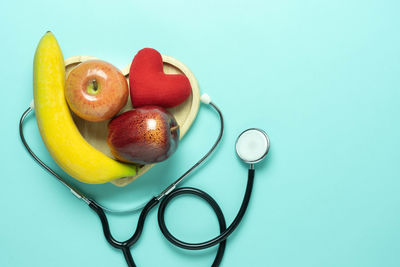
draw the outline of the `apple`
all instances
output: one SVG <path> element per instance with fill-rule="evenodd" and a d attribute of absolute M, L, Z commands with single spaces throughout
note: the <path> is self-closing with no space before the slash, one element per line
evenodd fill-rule
<path fill-rule="evenodd" d="M 129 93 L 127 81 L 122 73 L 113 65 L 104 61 L 98 60 L 90 60 L 81 63 L 71 71 L 66 80 L 65 96 L 70 108 L 75 114 L 84 119 L 90 121 L 102 121 L 110 119 L 122 109 L 127 102 Z"/>
<path fill-rule="evenodd" d="M 107 142 L 113 155 L 119 160 L 124 162 L 142 164 L 149 164 L 163 161 L 173 154 L 177 148 L 179 139 L 179 127 L 173 115 L 163 108 L 156 106 L 143 106 L 123 113 L 111 120 L 108 126 L 108 133 Z"/>

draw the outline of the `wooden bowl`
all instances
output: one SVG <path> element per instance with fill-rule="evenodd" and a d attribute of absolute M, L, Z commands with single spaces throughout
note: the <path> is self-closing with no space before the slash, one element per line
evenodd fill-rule
<path fill-rule="evenodd" d="M 168 109 L 175 117 L 180 127 L 180 139 L 184 136 L 190 127 L 197 115 L 200 103 L 200 92 L 198 82 L 193 74 L 183 63 L 176 59 L 168 56 L 162 55 L 162 57 L 164 64 L 164 72 L 167 74 L 183 74 L 187 76 L 191 84 L 192 92 L 188 99 L 183 103 L 178 106 Z M 91 145 L 111 158 L 115 159 L 108 146 L 106 140 L 108 132 L 107 126 L 109 122 L 109 120 L 101 122 L 91 122 L 81 119 L 72 112 L 71 113 L 74 120 L 81 134 Z M 89 60 L 97 59 L 98 58 L 87 56 L 76 56 L 65 59 L 66 72 L 66 76 L 80 63 Z M 117 186 L 125 186 L 149 170 L 154 164 L 140 166 L 138 174 L 136 176 L 120 178 L 110 182 Z M 121 113 L 133 108 L 130 99 L 129 99 L 125 107 L 119 112 Z M 130 65 L 120 70 L 127 79 L 129 84 L 128 76 Z"/>

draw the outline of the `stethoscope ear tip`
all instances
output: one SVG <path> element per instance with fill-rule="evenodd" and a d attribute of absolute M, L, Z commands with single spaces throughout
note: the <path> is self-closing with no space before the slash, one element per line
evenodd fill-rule
<path fill-rule="evenodd" d="M 244 162 L 250 164 L 250 167 L 253 168 L 255 163 L 257 163 L 263 160 L 267 154 L 269 150 L 270 145 L 270 141 L 268 136 L 265 131 L 257 128 L 251 128 L 242 132 L 239 136 L 236 141 L 236 152 L 239 158 Z"/>
<path fill-rule="evenodd" d="M 201 95 L 200 100 L 202 103 L 207 104 L 207 105 L 211 103 L 211 97 L 207 94 L 205 93 Z"/>

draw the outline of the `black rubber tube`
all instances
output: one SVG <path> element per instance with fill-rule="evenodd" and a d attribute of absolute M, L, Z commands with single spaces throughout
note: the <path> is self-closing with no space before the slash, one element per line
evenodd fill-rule
<path fill-rule="evenodd" d="M 128 265 L 128 267 L 136 267 L 136 264 L 134 262 L 130 249 L 130 247 L 123 247 L 122 250 L 124 257 Z"/>
<path fill-rule="evenodd" d="M 195 250 L 205 249 L 201 247 L 197 247 L 193 248 L 198 244 L 192 244 L 180 241 L 171 234 L 167 228 L 165 222 L 165 209 L 172 199 L 181 195 L 187 194 L 191 195 L 195 195 L 201 198 L 207 202 L 211 207 L 214 211 L 217 217 L 221 234 L 226 230 L 226 221 L 222 211 L 220 207 L 214 199 L 210 195 L 203 191 L 195 188 L 187 187 L 183 187 L 175 190 L 168 195 L 169 198 L 167 198 L 162 201 L 158 210 L 158 221 L 161 231 L 168 241 L 179 247 L 186 249 Z M 215 244 L 219 243 L 219 247 L 214 261 L 212 266 L 219 266 L 222 260 L 223 255 L 225 251 L 226 244 L 226 240 L 223 240 Z M 176 242 L 177 239 L 180 242 Z M 184 245 L 181 244 L 184 243 Z"/>
<path fill-rule="evenodd" d="M 198 189 L 188 187 L 175 189 L 162 200 L 158 212 L 158 220 L 160 228 L 164 236 L 173 244 L 184 249 L 197 250 L 208 248 L 220 244 L 212 266 L 215 267 L 219 266 L 223 257 L 226 245 L 226 239 L 237 227 L 240 223 L 246 211 L 250 198 L 254 181 L 254 169 L 249 169 L 248 176 L 248 180 L 246 189 L 242 204 L 237 215 L 229 227 L 227 229 L 225 219 L 221 209 L 214 199 L 209 195 L 203 191 Z M 218 219 L 220 230 L 220 235 L 208 241 L 200 243 L 189 243 L 179 240 L 170 233 L 166 226 L 164 217 L 166 207 L 173 198 L 183 194 L 192 194 L 200 197 L 206 201 L 213 209 Z M 138 223 L 135 231 L 131 238 L 125 241 L 121 242 L 114 239 L 110 231 L 108 220 L 102 208 L 94 201 L 87 198 L 81 193 L 70 185 L 35 155 L 25 140 L 23 132 L 23 122 L 27 115 L 33 110 L 30 106 L 23 114 L 20 119 L 19 128 L 20 135 L 22 142 L 28 151 L 37 162 L 54 176 L 62 183 L 81 198 L 85 200 L 89 207 L 95 211 L 99 217 L 102 225 L 104 236 L 110 245 L 118 249 L 122 250 L 125 259 L 129 267 L 135 267 L 130 248 L 140 237 L 143 230 L 145 220 L 150 210 L 158 204 L 159 200 L 155 197 L 150 200 L 143 209 L 139 217 Z M 218 108 L 213 103 L 209 103 L 219 114 L 221 121 L 221 130 L 216 142 L 208 153 L 203 157 L 179 179 L 182 179 L 191 172 L 205 160 L 209 156 L 221 139 L 223 131 L 223 120 L 222 115 Z"/>
<path fill-rule="evenodd" d="M 118 249 L 122 250 L 125 259 L 127 263 L 128 267 L 134 267 L 136 266 L 130 251 L 130 247 L 139 239 L 144 227 L 144 222 L 147 216 L 149 211 L 158 204 L 159 200 L 154 197 L 149 201 L 143 209 L 141 213 L 134 233 L 131 238 L 125 241 L 121 242 L 114 239 L 110 231 L 109 224 L 106 216 L 103 210 L 97 203 L 93 201 L 89 203 L 89 207 L 95 211 L 100 219 L 102 226 L 104 235 L 109 244 L 114 247 Z"/>
<path fill-rule="evenodd" d="M 254 169 L 249 169 L 248 174 L 248 179 L 244 197 L 238 213 L 229 227 L 226 227 L 226 220 L 220 207 L 216 201 L 207 193 L 199 189 L 188 187 L 179 188 L 174 190 L 161 201 L 158 211 L 158 222 L 161 232 L 169 242 L 181 248 L 191 250 L 199 250 L 208 248 L 220 244 L 215 258 L 212 264 L 212 267 L 218 267 L 222 260 L 225 251 L 227 238 L 237 227 L 240 223 L 247 209 L 250 199 L 254 182 Z M 218 220 L 220 231 L 220 235 L 210 240 L 199 243 L 190 243 L 182 241 L 173 236 L 168 229 L 165 222 L 165 212 L 166 208 L 172 199 L 185 194 L 195 195 L 206 201 L 214 211 Z M 127 263 L 128 267 L 136 267 L 130 251 L 130 247 L 137 242 L 143 230 L 145 220 L 150 210 L 160 202 L 154 196 L 146 205 L 143 209 L 139 217 L 138 223 L 135 231 L 131 238 L 125 241 L 121 242 L 114 239 L 110 231 L 108 220 L 102 208 L 94 202 L 89 203 L 89 207 L 95 211 L 99 217 L 102 225 L 104 235 L 109 244 L 114 247 L 121 250 Z"/>
<path fill-rule="evenodd" d="M 214 267 L 220 264 L 223 256 L 226 244 L 226 239 L 237 227 L 240 223 L 247 209 L 250 199 L 254 182 L 254 169 L 249 169 L 248 174 L 248 181 L 244 197 L 238 213 L 230 226 L 227 229 L 225 219 L 220 207 L 212 197 L 203 191 L 199 190 L 200 189 L 185 187 L 174 190 L 161 201 L 158 211 L 158 221 L 161 231 L 167 240 L 173 244 L 181 248 L 191 250 L 199 250 L 208 248 L 220 244 L 216 257 L 212 265 Z M 173 236 L 168 229 L 165 222 L 165 209 L 172 199 L 183 194 L 192 194 L 200 197 L 206 201 L 213 209 L 217 217 L 220 228 L 220 235 L 210 240 L 199 243 L 190 243 L 182 241 Z"/>

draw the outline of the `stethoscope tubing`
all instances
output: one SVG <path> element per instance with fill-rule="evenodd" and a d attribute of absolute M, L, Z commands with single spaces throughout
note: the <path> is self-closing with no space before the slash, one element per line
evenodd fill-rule
<path fill-rule="evenodd" d="M 164 216 L 166 207 L 171 200 L 176 197 L 180 195 L 187 194 L 192 194 L 202 198 L 211 206 L 218 217 L 224 217 L 221 209 L 215 200 L 209 195 L 205 192 L 199 189 L 189 187 L 185 187 L 177 189 L 163 199 L 158 211 L 158 220 L 161 231 L 168 241 L 179 247 L 186 249 L 195 250 L 199 250 L 208 248 L 216 245 L 225 240 L 237 227 L 240 223 L 245 213 L 249 203 L 252 190 L 254 182 L 254 169 L 249 169 L 248 174 L 248 179 L 245 194 L 240 208 L 235 218 L 231 224 L 227 229 L 220 229 L 220 235 L 208 241 L 203 242 L 199 243 L 188 243 L 180 240 L 176 238 L 171 234 L 166 226 Z"/>
<path fill-rule="evenodd" d="M 195 164 L 187 171 L 158 195 L 149 200 L 142 210 L 139 217 L 135 232 L 127 241 L 117 241 L 112 235 L 105 211 L 111 211 L 98 204 L 95 200 L 88 198 L 82 193 L 72 186 L 37 157 L 35 153 L 31 150 L 24 137 L 23 128 L 23 124 L 25 117 L 34 109 L 30 106 L 22 115 L 20 120 L 19 129 L 21 140 L 27 150 L 38 163 L 54 176 L 77 197 L 85 202 L 98 216 L 101 222 L 104 235 L 108 243 L 115 248 L 122 250 L 125 259 L 129 267 L 136 266 L 131 253 L 130 247 L 136 243 L 139 239 L 143 230 L 146 217 L 152 208 L 160 204 L 158 211 L 158 221 L 161 232 L 169 242 L 180 248 L 191 250 L 199 250 L 209 248 L 216 245 L 220 245 L 212 265 L 214 267 L 220 266 L 225 250 L 227 237 L 238 227 L 247 209 L 252 191 L 254 180 L 254 168 L 251 164 L 248 174 L 248 180 L 243 200 L 238 213 L 233 221 L 227 229 L 226 224 L 226 220 L 220 207 L 216 201 L 208 194 L 200 189 L 189 187 L 184 187 L 176 188 L 177 185 L 207 158 L 208 158 L 215 149 L 222 137 L 224 126 L 222 113 L 211 101 L 209 104 L 216 110 L 220 118 L 220 132 L 216 141 L 208 152 Z M 167 206 L 173 198 L 183 195 L 189 195 L 196 195 L 206 201 L 214 211 L 218 220 L 220 230 L 220 234 L 210 240 L 199 243 L 190 243 L 182 241 L 176 238 L 168 229 L 165 222 L 165 211 Z"/>
<path fill-rule="evenodd" d="M 161 232 L 167 240 L 176 246 L 184 249 L 193 250 L 200 250 L 212 247 L 219 244 L 218 250 L 212 266 L 215 267 L 220 265 L 226 246 L 226 239 L 230 236 L 240 223 L 247 209 L 250 199 L 254 182 L 255 169 L 248 169 L 248 179 L 246 189 L 242 203 L 238 213 L 229 227 L 226 227 L 226 220 L 220 207 L 216 201 L 208 194 L 200 189 L 189 187 L 181 187 L 174 190 L 160 201 L 155 197 L 148 202 L 143 209 L 139 217 L 136 229 L 132 237 L 127 240 L 122 242 L 115 240 L 111 234 L 107 218 L 102 208 L 92 201 L 88 206 L 95 211 L 99 217 L 102 225 L 104 235 L 109 244 L 117 249 L 121 249 L 129 267 L 136 266 L 130 251 L 130 247 L 138 241 L 143 230 L 145 220 L 150 210 L 160 203 L 158 210 L 158 222 Z M 215 212 L 218 220 L 220 231 L 219 235 L 207 241 L 199 243 L 190 243 L 182 241 L 175 237 L 168 229 L 165 222 L 165 214 L 166 208 L 172 199 L 185 194 L 194 195 L 201 198 L 207 202 Z"/>

